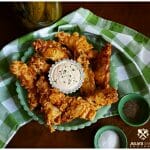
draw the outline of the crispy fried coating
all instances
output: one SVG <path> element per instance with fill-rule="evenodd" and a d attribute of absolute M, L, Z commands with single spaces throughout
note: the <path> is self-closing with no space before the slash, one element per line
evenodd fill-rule
<path fill-rule="evenodd" d="M 93 93 L 95 89 L 95 84 L 94 75 L 93 71 L 89 68 L 84 68 L 84 81 L 80 89 L 80 91 L 81 95 L 85 96 L 89 95 Z"/>
<path fill-rule="evenodd" d="M 35 88 L 31 89 L 26 90 L 28 91 L 27 94 L 29 106 L 31 110 L 34 110 L 39 104 L 39 99 L 37 91 L 37 89 Z"/>
<path fill-rule="evenodd" d="M 39 95 L 44 95 L 48 93 L 49 93 L 51 88 L 49 83 L 43 75 L 42 74 L 38 80 L 37 79 L 35 86 L 36 84 L 37 92 L 41 94 Z"/>
<path fill-rule="evenodd" d="M 85 100 L 80 97 L 76 98 L 76 97 L 67 96 L 58 90 L 56 89 L 50 88 L 49 84 L 48 86 L 48 81 L 46 80 L 44 76 L 41 76 L 39 80 L 37 81 L 36 85 L 40 94 L 40 103 L 42 107 L 42 110 L 46 119 L 46 122 L 52 132 L 54 130 L 52 126 L 53 125 L 57 125 L 61 123 L 68 122 L 74 119 L 79 118 L 85 119 L 87 120 L 91 120 L 95 117 L 96 111 L 96 110 L 89 102 Z M 43 83 L 43 85 L 40 84 Z"/>
<path fill-rule="evenodd" d="M 27 89 L 32 89 L 34 85 L 34 82 L 36 78 L 36 75 L 39 74 L 43 73 L 48 72 L 49 68 L 50 68 L 50 64 L 47 64 L 45 60 L 41 57 L 36 55 L 32 57 L 31 56 L 30 62 L 29 60 L 28 64 L 24 63 L 20 61 L 14 61 L 10 66 L 10 70 L 15 76 L 16 74 L 16 76 L 21 82 L 22 86 L 23 86 Z"/>
<path fill-rule="evenodd" d="M 72 35 L 68 33 L 62 32 L 58 32 L 56 35 L 57 39 L 58 37 L 59 42 L 66 46 L 73 52 L 74 56 L 74 58 L 76 58 L 81 54 L 85 54 L 89 56 L 89 57 L 93 57 L 94 55 L 94 51 L 92 51 L 93 47 L 93 45 L 88 43 L 86 37 L 82 35 L 80 37 L 79 33 L 75 32 Z"/>
<path fill-rule="evenodd" d="M 58 125 L 62 123 L 62 117 L 61 119 L 62 112 L 64 112 L 66 108 L 67 107 L 69 106 L 69 102 L 64 100 L 68 100 L 64 98 L 67 97 L 62 93 L 57 90 L 58 89 L 53 89 L 47 90 L 46 94 L 45 91 L 43 88 L 44 86 L 39 90 L 43 93 L 40 93 L 40 103 L 42 107 L 42 111 L 44 114 L 44 118 L 45 116 L 46 123 L 48 126 L 50 130 L 50 132 L 52 132 L 56 130 L 53 127 L 53 125 Z M 44 82 L 46 88 L 47 86 L 45 81 L 45 83 Z M 40 79 L 41 81 L 44 79 Z"/>
<path fill-rule="evenodd" d="M 54 105 L 58 107 L 59 107 L 59 108 L 62 112 L 65 108 L 61 106 L 65 103 L 69 103 L 69 98 L 67 101 L 65 94 L 56 89 L 52 88 L 48 85 L 48 83 L 44 78 L 44 81 L 42 76 L 41 79 L 40 78 L 38 82 L 37 80 L 37 85 L 39 93 L 40 93 L 40 97 L 41 97 L 40 103 L 43 104 L 48 101 L 52 103 Z M 40 82 L 43 82 L 43 85 L 41 86 L 40 87 Z"/>
<path fill-rule="evenodd" d="M 64 111 L 66 107 L 67 106 L 64 106 L 62 107 L 63 104 L 68 103 L 69 104 L 70 103 L 68 98 L 68 101 L 66 101 L 66 97 L 64 93 L 61 92 L 56 89 L 51 89 L 51 93 L 49 97 L 49 99 L 51 102 L 51 103 L 60 108 L 61 111 Z"/>
<path fill-rule="evenodd" d="M 62 122 L 69 122 L 77 118 L 83 118 L 81 119 L 91 120 L 95 117 L 96 111 L 92 105 L 88 102 L 80 97 L 76 98 L 74 97 L 70 97 L 72 100 L 69 106 L 67 107 L 62 115 Z"/>
<path fill-rule="evenodd" d="M 44 103 L 42 107 L 44 114 L 46 122 L 46 123 L 48 126 L 51 132 L 55 131 L 55 128 L 54 130 L 53 125 L 57 125 L 61 123 L 61 112 L 56 106 L 52 105 L 52 103 L 48 101 Z"/>
<path fill-rule="evenodd" d="M 53 48 L 49 48 L 45 50 L 42 54 L 44 58 L 49 59 L 51 59 L 53 61 L 58 61 L 62 59 L 68 58 L 69 57 L 66 51 L 66 48 L 61 48 L 57 49 L 59 48 L 55 48 L 51 47 Z"/>
<path fill-rule="evenodd" d="M 44 76 L 41 76 L 37 81 L 36 83 L 37 91 L 39 95 L 39 102 L 41 106 L 42 111 L 44 115 L 46 122 L 46 123 L 52 133 L 54 130 L 53 125 L 57 125 L 61 123 L 61 112 L 58 107 L 54 106 L 51 101 L 50 97 L 52 93 L 51 88 L 48 82 Z"/>
<path fill-rule="evenodd" d="M 93 69 L 94 71 L 95 76 L 95 80 L 96 84 L 100 86 L 102 88 L 107 88 L 111 85 L 109 85 L 110 77 L 110 60 L 112 48 L 111 49 L 111 44 L 106 44 L 106 45 L 97 56 L 95 60 L 96 60 L 96 62 Z"/>
<path fill-rule="evenodd" d="M 27 89 L 32 89 L 34 86 L 34 81 L 36 78 L 36 72 L 31 68 L 27 66 L 28 65 L 20 61 L 13 61 L 11 65 L 10 64 L 10 69 L 11 73 L 15 75 L 21 82 L 21 85 L 25 87 Z"/>
<path fill-rule="evenodd" d="M 83 54 L 79 56 L 77 60 L 77 62 L 78 62 L 83 66 L 84 74 L 84 81 L 80 89 L 80 92 L 82 96 L 85 96 L 93 94 L 93 93 L 95 89 L 95 85 L 94 74 L 92 70 L 89 66 L 90 63 L 86 56 L 86 55 Z"/>
<path fill-rule="evenodd" d="M 108 105 L 109 105 L 118 101 L 118 95 L 117 90 L 111 87 L 110 87 L 106 89 L 97 89 L 94 94 L 89 96 L 88 98 L 87 96 L 87 101 L 97 108 L 98 109 L 103 106 Z"/>
<path fill-rule="evenodd" d="M 88 102 L 80 97 L 76 98 L 77 97 L 73 97 L 67 96 L 61 92 L 60 92 L 56 89 L 51 89 L 51 93 L 46 101 L 46 102 L 49 101 L 49 102 L 60 110 L 62 114 L 61 117 L 61 123 L 66 122 L 68 122 L 72 120 L 77 118 L 81 118 L 89 120 L 92 120 L 94 117 L 96 113 L 96 111 L 92 105 Z"/>
<path fill-rule="evenodd" d="M 32 68 L 37 74 L 45 73 L 48 72 L 49 68 L 50 68 L 50 64 L 46 63 L 45 59 L 42 57 L 37 55 L 33 55 L 35 56 L 32 56 L 28 63 L 28 66 Z"/>
<path fill-rule="evenodd" d="M 58 61 L 62 59 L 69 58 L 69 54 L 66 48 L 61 46 L 62 45 L 58 42 L 49 40 L 48 41 L 39 39 L 40 40 L 38 40 L 34 42 L 33 43 L 33 47 L 34 47 L 36 52 L 38 52 L 41 56 L 42 54 L 43 58 L 47 60 L 47 59 L 51 59 L 53 61 Z"/>
<path fill-rule="evenodd" d="M 53 47 L 57 47 L 60 48 L 61 47 L 61 43 L 57 42 L 53 40 L 46 40 L 38 39 L 34 41 L 32 45 L 33 45 L 34 49 L 37 53 L 42 53 L 40 52 L 45 51 L 45 49 Z"/>

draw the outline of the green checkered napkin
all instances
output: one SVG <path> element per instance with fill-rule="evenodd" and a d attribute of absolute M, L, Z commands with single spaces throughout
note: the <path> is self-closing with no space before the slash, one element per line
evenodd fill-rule
<path fill-rule="evenodd" d="M 13 41 L 4 47 L 0 52 L 0 147 L 5 147 L 9 141 L 19 128 L 23 125 L 32 120 L 24 110 L 20 104 L 17 96 L 15 83 L 16 81 L 14 77 L 10 74 L 9 69 L 9 65 L 12 60 L 20 59 L 23 55 L 27 47 L 31 46 L 32 41 L 37 38 L 41 37 L 48 38 L 50 33 L 60 30 L 67 30 L 73 26 L 78 26 L 82 31 L 89 32 L 102 36 L 106 40 L 112 44 L 115 52 L 114 57 L 115 65 L 116 63 L 117 76 L 119 83 L 118 88 L 120 96 L 122 96 L 125 94 L 133 92 L 139 93 L 149 100 L 150 100 L 150 39 L 146 37 L 140 33 L 123 25 L 110 21 L 104 19 L 95 15 L 88 10 L 81 8 L 77 10 L 64 17 L 57 22 L 51 26 L 42 29 L 32 33 L 26 35 Z M 108 116 L 113 115 L 113 111 L 110 110 L 104 117 Z"/>

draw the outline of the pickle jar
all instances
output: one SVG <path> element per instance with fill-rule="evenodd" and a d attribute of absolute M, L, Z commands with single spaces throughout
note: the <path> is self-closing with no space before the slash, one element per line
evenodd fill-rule
<path fill-rule="evenodd" d="M 20 19 L 24 26 L 30 29 L 35 29 L 47 26 L 53 23 L 61 17 L 62 13 L 62 7 L 60 2 L 19 2 L 14 4 L 14 9 L 17 15 Z"/>

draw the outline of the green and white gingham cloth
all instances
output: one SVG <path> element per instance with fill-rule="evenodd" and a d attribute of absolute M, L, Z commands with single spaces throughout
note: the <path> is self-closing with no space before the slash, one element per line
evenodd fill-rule
<path fill-rule="evenodd" d="M 16 90 L 15 81 L 14 77 L 10 74 L 9 69 L 9 65 L 12 60 L 20 59 L 23 55 L 26 50 L 26 47 L 31 45 L 32 41 L 37 38 L 41 37 L 48 37 L 50 33 L 56 31 L 62 27 L 62 29 L 69 28 L 69 26 L 76 25 L 83 31 L 85 31 L 100 35 L 114 46 L 116 50 L 116 54 L 114 55 L 118 81 L 119 81 L 118 88 L 120 96 L 128 93 L 135 92 L 140 94 L 144 96 L 150 102 L 150 39 L 134 30 L 125 26 L 102 18 L 95 15 L 87 9 L 81 8 L 77 10 L 64 17 L 51 26 L 47 27 L 26 35 L 13 41 L 0 50 L 0 56 L 0 147 L 5 147 L 10 140 L 20 127 L 25 124 L 32 120 L 24 110 L 20 104 L 17 95 Z"/>

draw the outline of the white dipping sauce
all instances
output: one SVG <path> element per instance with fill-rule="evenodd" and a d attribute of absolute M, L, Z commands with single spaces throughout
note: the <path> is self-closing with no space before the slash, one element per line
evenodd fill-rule
<path fill-rule="evenodd" d="M 110 130 L 106 130 L 108 131 L 104 131 L 100 137 L 98 143 L 98 144 L 100 148 L 120 148 L 120 142 L 118 134 L 114 131 Z"/>
<path fill-rule="evenodd" d="M 76 62 L 72 60 L 63 60 L 59 62 L 54 65 L 51 69 L 50 74 L 50 78 L 51 82 L 55 88 L 61 89 L 59 90 L 63 92 L 65 93 L 69 93 L 73 91 L 71 90 L 75 90 L 80 87 L 83 79 L 83 68 L 82 70 L 81 65 Z"/>
<path fill-rule="evenodd" d="M 75 86 L 77 85 L 80 80 L 80 71 L 77 67 L 77 66 L 74 65 L 69 62 L 66 62 L 58 65 L 57 66 L 54 70 L 53 73 L 53 80 L 55 81 L 59 88 L 64 89 L 68 89 L 72 88 L 71 89 Z"/>

